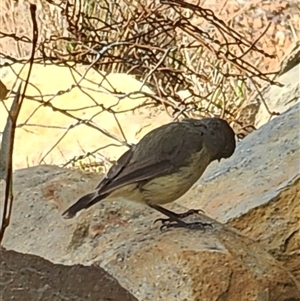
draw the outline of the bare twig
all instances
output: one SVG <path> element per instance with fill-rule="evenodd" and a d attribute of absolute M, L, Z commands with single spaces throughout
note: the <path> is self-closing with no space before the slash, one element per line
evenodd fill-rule
<path fill-rule="evenodd" d="M 176 119 L 197 115 L 197 117 L 218 115 L 230 120 L 235 120 L 235 115 L 241 104 L 236 93 L 240 82 L 246 83 L 253 82 L 257 88 L 263 83 L 281 85 L 267 73 L 256 62 L 275 57 L 260 48 L 262 41 L 268 33 L 269 25 L 265 26 L 265 30 L 256 38 L 251 39 L 247 32 L 240 32 L 211 10 L 184 0 L 175 0 L 147 1 L 143 0 L 127 1 L 113 1 L 109 0 L 93 1 L 93 5 L 87 10 L 87 0 L 78 1 L 74 0 L 61 1 L 45 0 L 41 13 L 55 11 L 61 20 L 46 21 L 52 17 L 48 14 L 44 21 L 54 27 L 47 30 L 47 35 L 40 35 L 39 45 L 35 55 L 34 64 L 55 64 L 69 68 L 72 78 L 66 89 L 58 89 L 46 95 L 39 89 L 36 96 L 25 95 L 29 101 L 40 102 L 22 125 L 24 129 L 29 124 L 32 117 L 41 107 L 48 107 L 70 119 L 71 125 L 65 127 L 65 132 L 49 149 L 41 159 L 46 162 L 48 156 L 74 127 L 84 124 L 109 138 L 111 143 L 130 146 L 126 138 L 127 133 L 123 130 L 118 117 L 128 109 L 119 109 L 121 102 L 142 97 L 147 99 L 129 110 L 145 108 L 162 107 L 169 116 Z M 83 96 L 92 100 L 91 104 L 69 109 L 59 107 L 54 101 L 62 95 L 69 93 L 75 89 L 79 89 Z M 126 73 L 141 81 L 139 89 L 130 92 L 122 91 L 108 80 L 108 75 L 113 72 Z M 108 112 L 112 115 L 121 134 L 121 139 L 95 122 L 95 117 Z M 32 39 L 25 34 L 18 34 L 1 30 L 0 39 L 10 39 L 27 48 Z M 0 56 L 4 56 L 4 63 L 0 62 L 0 66 L 13 66 L 17 63 L 27 63 L 24 59 L 1 53 L 0 46 Z M 90 93 L 96 91 L 116 97 L 115 103 L 106 105 Z M 85 82 L 92 83 L 88 73 L 92 71 L 99 71 L 99 82 L 91 84 L 96 88 L 92 88 Z M 94 115 L 85 119 L 76 117 L 76 112 L 90 108 Z M 248 84 L 244 84 L 243 101 L 247 99 L 251 91 Z M 146 85 L 153 91 L 146 93 L 144 88 Z M 85 66 L 85 71 L 80 70 L 78 65 Z"/>
<path fill-rule="evenodd" d="M 18 90 L 16 94 L 10 110 L 5 128 L 1 145 L 1 179 L 5 179 L 5 187 L 4 200 L 3 213 L 0 232 L 0 244 L 1 244 L 5 231 L 9 224 L 12 210 L 13 200 L 13 181 L 12 177 L 13 171 L 12 164 L 13 156 L 14 140 L 16 125 L 18 117 L 25 95 L 26 90 L 29 80 L 31 72 L 34 59 L 35 50 L 37 43 L 38 35 L 38 31 L 36 19 L 36 5 L 30 3 L 30 10 L 33 27 L 33 31 L 32 36 L 33 36 L 31 57 L 30 58 L 30 65 L 27 77 L 22 94 L 21 93 L 21 89 L 22 83 L 20 83 Z"/>

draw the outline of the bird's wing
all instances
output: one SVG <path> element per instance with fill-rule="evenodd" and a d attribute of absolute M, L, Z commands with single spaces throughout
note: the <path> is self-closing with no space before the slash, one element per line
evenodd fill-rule
<path fill-rule="evenodd" d="M 112 177 L 108 177 L 104 178 L 102 182 L 98 185 L 96 189 L 99 195 L 110 193 L 116 189 L 127 185 L 149 180 L 158 177 L 174 172 L 178 168 L 172 164 L 169 160 L 164 160 L 166 161 L 156 162 L 157 163 L 147 165 L 147 162 L 139 162 L 136 164 L 125 165 L 124 167 L 120 169 L 119 173 L 111 174 Z"/>
<path fill-rule="evenodd" d="M 171 123 L 151 131 L 142 138 L 139 143 L 132 147 L 120 157 L 116 163 L 112 166 L 107 175 L 96 188 L 94 192 L 81 198 L 67 210 L 62 214 L 66 218 L 71 218 L 79 211 L 83 209 L 88 208 L 111 194 L 114 190 L 131 184 L 138 183 L 142 184 L 155 178 L 163 176 L 177 172 L 180 168 L 187 165 L 194 154 L 201 152 L 203 148 L 203 139 L 201 131 L 194 131 L 192 124 Z"/>
<path fill-rule="evenodd" d="M 132 157 L 134 152 L 135 146 L 133 146 L 128 150 L 112 165 L 107 174 L 105 178 L 96 186 L 95 190 L 100 190 L 113 180 L 115 178 L 119 175 L 119 174 L 130 161 Z"/>
<path fill-rule="evenodd" d="M 103 180 L 96 188 L 98 195 L 110 193 L 114 190 L 124 186 L 142 181 L 148 181 L 154 178 L 175 172 L 188 160 L 193 153 L 201 150 L 203 141 L 199 131 L 194 131 L 192 125 L 175 123 L 166 125 L 156 129 L 144 136 L 138 144 L 134 146 L 122 155 L 116 163 L 112 166 L 107 175 Z M 185 151 L 187 147 L 190 151 Z"/>
<path fill-rule="evenodd" d="M 108 196 L 112 192 L 117 189 L 124 186 L 153 178 L 161 175 L 167 172 L 172 168 L 169 162 L 162 162 L 158 164 L 154 164 L 143 167 L 139 169 L 133 168 L 133 170 L 128 172 L 124 175 L 120 177 L 120 173 L 116 172 L 115 177 L 111 178 L 106 177 L 97 187 L 99 187 L 94 192 L 83 196 L 74 204 L 66 210 L 63 214 L 63 218 L 71 218 L 75 216 L 77 212 L 83 209 L 86 209 L 90 207 Z M 118 171 L 119 167 L 115 167 L 115 171 Z M 111 176 L 113 173 L 111 171 Z"/>

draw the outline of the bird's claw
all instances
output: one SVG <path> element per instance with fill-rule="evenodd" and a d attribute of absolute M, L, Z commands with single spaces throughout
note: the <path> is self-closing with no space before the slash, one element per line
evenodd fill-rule
<path fill-rule="evenodd" d="M 200 209 L 191 209 L 187 211 L 182 213 L 174 213 L 174 214 L 178 219 L 182 219 L 195 214 L 204 213 L 204 211 Z M 165 218 L 167 219 L 161 218 L 154 220 L 154 224 L 159 221 L 163 222 L 166 221 L 170 221 L 173 219 L 169 218 Z"/>
<path fill-rule="evenodd" d="M 155 223 L 159 221 L 163 223 L 162 224 L 160 227 L 160 231 L 171 228 L 185 228 L 195 230 L 201 230 L 205 231 L 207 227 L 212 228 L 213 228 L 212 224 L 211 223 L 203 222 L 193 222 L 187 223 L 183 221 L 175 221 L 170 218 L 165 218 L 167 219 L 159 218 L 161 219 L 157 219 L 153 222 Z"/>
<path fill-rule="evenodd" d="M 160 228 L 161 231 L 165 229 L 174 228 L 184 228 L 192 230 L 201 230 L 205 232 L 207 227 L 212 228 L 213 228 L 212 224 L 211 223 L 199 222 L 193 222 L 181 224 L 181 223 L 174 222 L 172 223 L 164 223 Z"/>
<path fill-rule="evenodd" d="M 159 219 L 154 220 L 153 224 L 156 224 L 158 222 L 162 222 L 162 224 L 163 224 L 171 219 L 165 218 L 167 219 L 161 218 L 157 218 Z"/>
<path fill-rule="evenodd" d="M 201 222 L 190 222 L 188 223 L 183 221 L 183 219 L 189 216 L 196 214 L 203 213 L 204 211 L 200 209 L 191 209 L 183 213 L 171 213 L 175 216 L 174 217 L 164 218 L 159 218 L 154 221 L 154 224 L 161 221 L 162 225 L 160 226 L 160 230 L 171 228 L 179 228 L 198 229 L 205 230 L 206 227 L 213 227 L 211 223 Z"/>

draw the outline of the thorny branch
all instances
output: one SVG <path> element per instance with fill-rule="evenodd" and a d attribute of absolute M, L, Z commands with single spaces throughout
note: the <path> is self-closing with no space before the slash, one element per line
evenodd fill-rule
<path fill-rule="evenodd" d="M 204 115 L 218 115 L 235 122 L 236 112 L 240 105 L 240 95 L 235 91 L 240 90 L 246 95 L 250 84 L 254 83 L 257 88 L 264 82 L 279 85 L 269 74 L 261 71 L 255 62 L 262 57 L 274 57 L 259 48 L 259 41 L 268 28 L 255 41 L 251 41 L 244 35 L 235 30 L 215 15 L 212 10 L 203 8 L 200 4 L 179 0 L 160 0 L 153 1 L 135 0 L 130 2 L 109 0 L 87 1 L 70 0 L 64 1 L 46 0 L 41 2 L 43 6 L 41 12 L 47 11 L 47 16 L 51 24 L 45 29 L 47 34 L 41 35 L 35 55 L 34 64 L 54 64 L 68 67 L 74 76 L 74 83 L 68 89 L 60 90 L 51 95 L 26 96 L 29 100 L 39 102 L 41 106 L 46 106 L 70 118 L 72 124 L 66 128 L 66 133 L 75 127 L 84 124 L 110 138 L 113 143 L 129 146 L 118 120 L 119 111 L 114 108 L 125 98 L 135 99 L 141 97 L 147 97 L 147 101 L 138 106 L 157 107 L 162 106 L 168 114 L 174 118 Z M 70 93 L 74 88 L 78 88 L 95 103 L 90 108 L 100 109 L 90 119 L 83 119 L 75 116 L 70 109 L 62 109 L 51 102 L 60 95 Z M 99 86 L 105 83 L 109 86 L 101 90 L 118 98 L 118 103 L 105 108 L 102 102 L 94 99 L 83 86 L 83 81 L 91 69 L 98 71 L 100 80 Z M 108 82 L 107 75 L 114 72 L 131 74 L 142 82 L 139 90 L 128 93 L 118 90 Z M 107 111 L 113 115 L 124 138 L 120 139 L 93 122 L 94 117 Z M 0 31 L 0 39 L 10 38 L 22 44 L 24 50 L 31 42 L 31 38 L 25 35 L 18 36 L 14 33 Z M 3 66 L 13 66 L 17 62 L 26 63 L 23 58 L 17 58 L 0 52 L 0 56 L 4 57 Z M 75 74 L 79 75 L 78 64 L 86 66 L 86 71 L 80 74 L 80 80 L 75 80 Z M 154 93 L 148 93 L 141 90 L 146 84 Z M 180 91 L 187 91 L 187 97 L 178 96 Z M 64 138 L 65 134 L 49 150 L 47 154 Z M 51 12 L 58 16 L 55 23 L 51 17 Z M 31 117 L 26 121 L 27 125 Z"/>
<path fill-rule="evenodd" d="M 21 109 L 25 94 L 29 81 L 33 63 L 34 59 L 35 49 L 37 44 L 38 36 L 38 29 L 36 19 L 36 5 L 30 3 L 30 10 L 33 30 L 32 35 L 33 38 L 32 43 L 32 49 L 31 56 L 29 61 L 30 65 L 22 94 L 21 95 L 21 91 L 22 83 L 20 83 L 18 90 L 16 94 L 13 102 L 11 108 L 8 113 L 7 123 L 4 131 L 3 138 L 1 144 L 1 167 L 0 165 L 1 176 L 5 181 L 5 186 L 4 201 L 3 212 L 0 231 L 0 246 L 2 241 L 5 231 L 9 224 L 12 210 L 13 200 L 13 181 L 12 177 L 13 173 L 13 157 L 14 139 L 18 116 Z"/>

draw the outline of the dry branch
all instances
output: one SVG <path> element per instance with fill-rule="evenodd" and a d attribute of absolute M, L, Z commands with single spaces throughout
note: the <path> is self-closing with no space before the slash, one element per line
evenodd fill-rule
<path fill-rule="evenodd" d="M 3 213 L 1 224 L 0 233 L 0 244 L 1 244 L 5 231 L 9 224 L 12 210 L 13 200 L 13 158 L 14 140 L 17 123 L 18 116 L 20 112 L 25 95 L 26 90 L 29 82 L 31 72 L 34 59 L 35 49 L 37 44 L 38 36 L 38 29 L 36 19 L 36 5 L 30 4 L 30 8 L 31 18 L 33 26 L 32 41 L 32 51 L 30 59 L 30 66 L 22 94 L 21 91 L 22 83 L 20 83 L 18 90 L 16 94 L 13 102 L 8 114 L 7 122 L 4 130 L 3 137 L 1 144 L 0 159 L 1 157 L 0 168 L 0 179 L 4 179 L 5 183 L 5 187 Z"/>
<path fill-rule="evenodd" d="M 146 96 L 148 100 L 141 106 L 156 107 L 163 107 L 167 113 L 175 119 L 192 116 L 217 115 L 235 122 L 235 117 L 242 103 L 248 96 L 252 86 L 259 87 L 264 83 L 280 85 L 270 75 L 257 67 L 257 58 L 274 57 L 260 48 L 259 41 L 268 29 L 268 26 L 253 42 L 245 34 L 237 31 L 213 12 L 192 1 L 172 0 L 151 1 L 137 0 L 130 1 L 106 0 L 71 0 L 65 1 L 41 0 L 41 13 L 46 14 L 49 28 L 45 28 L 45 24 L 41 23 L 41 34 L 33 63 L 42 64 L 55 64 L 69 67 L 76 74 L 78 65 L 88 66 L 85 73 L 67 89 L 58 91 L 52 95 L 42 95 L 26 97 L 69 117 L 72 123 L 58 141 L 50 148 L 48 154 L 60 142 L 71 129 L 81 124 L 89 126 L 92 130 L 96 130 L 111 138 L 113 143 L 129 146 L 121 127 L 118 123 L 118 113 L 113 106 L 105 107 L 101 102 L 94 99 L 93 108 L 98 109 L 97 114 L 108 112 L 113 115 L 123 136 L 121 140 L 93 122 L 94 116 L 86 120 L 75 116 L 71 110 L 56 107 L 52 102 L 57 96 L 68 93 L 77 87 L 91 98 L 81 84 L 90 69 L 97 70 L 102 78 L 99 85 L 108 81 L 105 74 L 120 72 L 132 75 L 142 82 L 139 90 L 129 93 L 118 91 L 111 85 L 105 92 L 118 98 L 120 103 L 125 97 L 133 99 Z M 0 31 L 0 39 L 13 39 L 25 48 L 32 40 L 30 36 Z M 24 58 L 5 54 L 0 51 L 0 55 L 3 59 L 3 65 L 12 66 L 17 62 L 27 62 Z M 141 90 L 146 84 L 154 93 L 146 93 Z M 179 97 L 180 91 L 186 91 L 188 97 Z M 30 115 L 26 123 L 30 122 Z M 95 153 L 92 149 L 88 153 Z"/>

